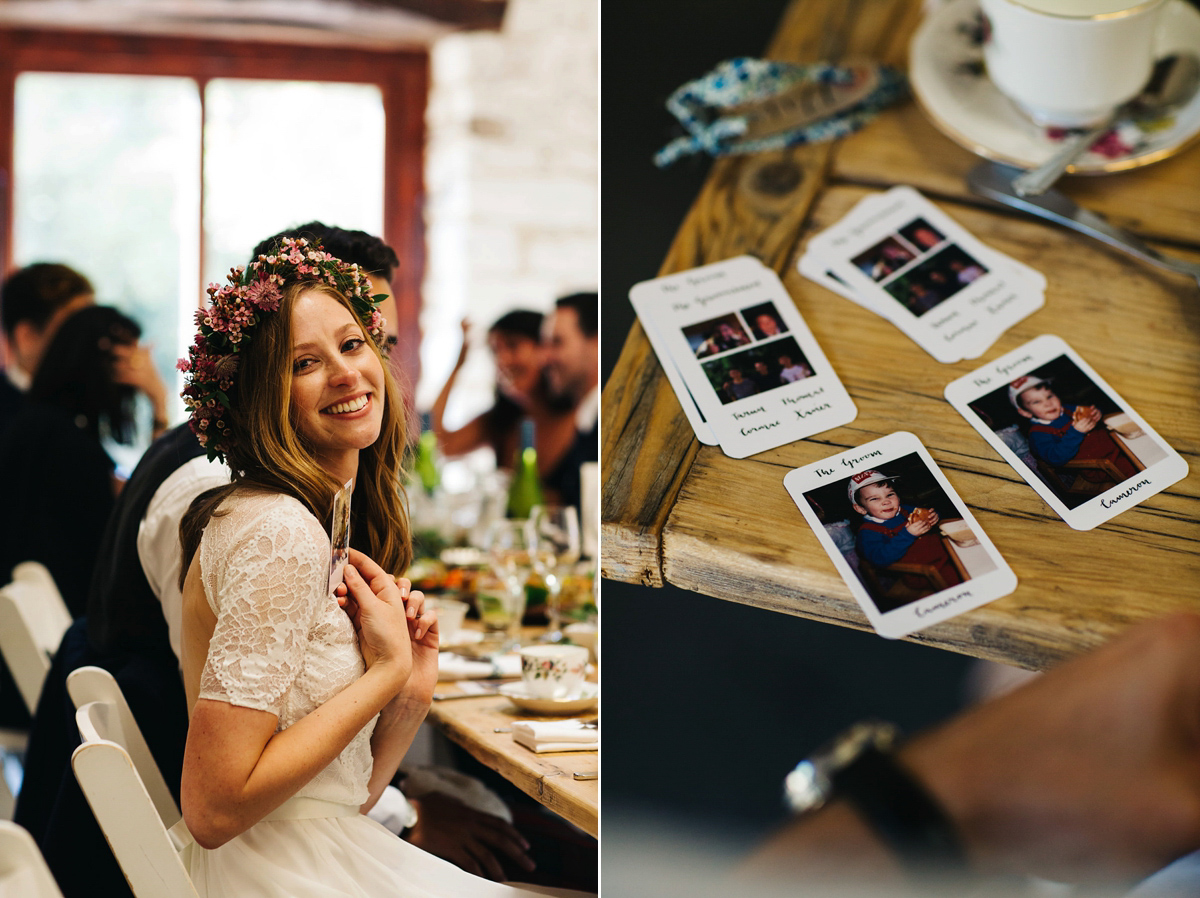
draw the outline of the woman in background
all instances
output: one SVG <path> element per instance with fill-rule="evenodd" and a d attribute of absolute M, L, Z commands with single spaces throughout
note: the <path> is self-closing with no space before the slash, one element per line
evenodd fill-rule
<path fill-rule="evenodd" d="M 166 389 L 152 362 L 148 348 L 138 344 L 141 328 L 137 323 L 112 307 L 92 306 L 74 312 L 59 329 L 42 359 L 23 407 L 0 444 L 0 464 L 9 476 L 7 512 L 0 520 L 0 579 L 7 580 L 14 565 L 31 559 L 47 566 L 74 618 L 85 614 L 87 594 L 101 537 L 121 482 L 115 475 L 115 465 L 103 447 L 102 436 L 123 444 L 133 443 L 135 396 L 143 392 L 153 404 L 156 433 L 166 425 Z"/>
<path fill-rule="evenodd" d="M 554 468 L 570 449 L 575 436 L 573 403 L 552 394 L 545 379 L 545 355 L 541 342 L 542 313 L 528 310 L 514 310 L 503 315 L 489 328 L 487 340 L 497 368 L 497 383 L 492 407 L 457 430 L 447 430 L 443 420 L 445 407 L 469 352 L 468 321 L 462 321 L 463 341 L 458 358 L 431 411 L 432 426 L 443 456 L 456 457 L 487 445 L 493 449 L 498 467 L 510 470 L 516 467 L 522 421 L 532 420 L 539 472 L 543 477 Z"/>

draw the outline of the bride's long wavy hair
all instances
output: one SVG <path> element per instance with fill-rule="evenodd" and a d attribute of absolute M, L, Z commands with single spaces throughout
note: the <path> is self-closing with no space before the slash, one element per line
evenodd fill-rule
<path fill-rule="evenodd" d="M 411 562 L 411 537 L 402 474 L 407 449 L 404 404 L 387 362 L 347 298 L 337 290 L 322 283 L 298 282 L 285 287 L 278 312 L 267 316 L 256 325 L 253 340 L 238 356 L 239 364 L 227 418 L 233 435 L 225 455 L 231 470 L 231 483 L 205 492 L 195 499 L 180 525 L 183 562 L 179 579 L 181 588 L 205 527 L 229 494 L 247 488 L 289 495 L 301 501 L 329 530 L 335 494 L 343 485 L 319 463 L 308 440 L 295 427 L 291 412 L 293 349 L 292 313 L 299 295 L 308 291 L 329 295 L 351 312 L 363 327 L 365 342 L 378 357 L 384 373 L 385 395 L 380 435 L 372 445 L 361 451 L 353 500 L 352 543 L 393 575 L 401 575 Z"/>

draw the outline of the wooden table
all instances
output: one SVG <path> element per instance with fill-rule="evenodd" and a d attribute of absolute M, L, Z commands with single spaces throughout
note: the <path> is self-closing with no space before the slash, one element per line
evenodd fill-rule
<path fill-rule="evenodd" d="M 942 135 L 911 100 L 891 108 L 860 132 L 840 142 L 719 160 L 681 226 L 658 274 L 666 274 L 749 252 L 777 271 L 859 408 L 852 424 L 739 461 L 697 442 L 639 324 L 633 327 L 602 397 L 602 576 L 652 586 L 666 583 L 725 599 L 863 629 L 866 619 L 781 484 L 786 471 L 901 429 L 917 433 L 1021 580 L 1014 594 L 912 636 L 914 641 L 1036 669 L 1105 641 L 1136 620 L 1178 609 L 1200 609 L 1200 292 L 1193 281 L 1141 265 L 1063 230 L 995 208 L 968 193 L 964 178 L 979 158 Z M 1045 332 L 1061 335 L 1189 462 L 1192 472 L 1186 479 L 1092 532 L 1069 529 L 941 396 L 946 383 Z M 795 262 L 810 236 L 829 226 L 866 195 L 898 184 L 913 185 L 982 240 L 1042 271 L 1048 279 L 1046 307 L 1012 329 L 980 360 L 942 366 L 881 319 L 811 283 L 795 272 Z M 1200 259 L 1200 145 L 1170 159 L 1129 173 L 1062 181 L 1063 192 L 1178 256 Z M 798 62 L 865 56 L 903 68 L 922 5 L 910 0 L 792 0 L 766 56 Z"/>
<path fill-rule="evenodd" d="M 574 773 L 598 772 L 599 751 L 583 751 L 536 753 L 514 742 L 511 733 L 496 733 L 495 728 L 509 728 L 517 720 L 554 719 L 522 712 L 507 698 L 495 695 L 434 701 L 427 719 L 480 762 L 498 773 L 545 806 L 594 837 L 598 837 L 598 779 L 574 780 Z M 438 694 L 459 692 L 457 685 L 441 681 L 436 690 Z"/>

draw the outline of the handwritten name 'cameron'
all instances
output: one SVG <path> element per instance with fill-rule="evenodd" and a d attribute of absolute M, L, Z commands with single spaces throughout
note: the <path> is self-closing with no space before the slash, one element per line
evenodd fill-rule
<path fill-rule="evenodd" d="M 925 606 L 918 605 L 915 609 L 915 614 L 919 619 L 949 607 L 961 600 L 972 597 L 972 593 L 970 589 L 964 590 L 942 599 L 935 603 Z"/>
<path fill-rule="evenodd" d="M 1151 480 L 1142 479 L 1114 496 L 1110 499 L 1106 498 L 1101 498 L 1101 506 L 1106 509 L 1114 507 L 1131 496 L 1143 487 L 1151 486 Z"/>

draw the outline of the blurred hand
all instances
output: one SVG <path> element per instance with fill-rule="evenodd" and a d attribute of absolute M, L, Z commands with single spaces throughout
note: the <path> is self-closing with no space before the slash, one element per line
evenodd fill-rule
<path fill-rule="evenodd" d="M 411 582 L 405 578 L 396 578 L 396 585 L 405 604 L 405 613 L 408 624 L 412 648 L 413 669 L 405 690 L 408 696 L 430 704 L 438 677 L 439 630 L 436 610 L 427 605 L 423 592 L 411 590 Z"/>
<path fill-rule="evenodd" d="M 499 881 L 509 879 L 502 866 L 500 856 L 506 856 L 524 870 L 532 871 L 536 866 L 527 853 L 530 846 L 520 833 L 502 818 L 480 812 L 447 795 L 440 793 L 429 793 L 418 798 L 408 798 L 418 813 L 418 821 L 405 837 L 410 843 L 450 862 L 475 875 Z"/>
<path fill-rule="evenodd" d="M 153 362 L 151 353 L 152 347 L 138 344 L 116 344 L 111 347 L 113 359 L 113 378 L 116 382 L 130 386 L 145 394 L 153 404 L 156 418 L 165 421 L 166 411 L 166 387 Z"/>
<path fill-rule="evenodd" d="M 456 369 L 462 366 L 465 362 L 470 350 L 470 344 L 469 337 L 471 326 L 470 322 L 468 318 L 463 318 L 460 323 L 460 327 L 462 331 L 462 340 L 459 355 L 455 367 Z"/>
<path fill-rule="evenodd" d="M 1016 691 L 982 705 L 907 746 L 901 757 L 940 800 L 960 828 L 974 867 L 986 872 L 1030 874 L 1063 881 L 1141 876 L 1200 846 L 1200 615 L 1181 614 L 1141 624 L 1095 652 L 1070 662 Z"/>
<path fill-rule="evenodd" d="M 1148 874 L 1200 846 L 1200 614 L 1178 614 L 1141 624 L 1096 651 L 1066 663 L 1018 689 L 976 707 L 903 746 L 899 759 L 934 795 L 958 829 L 972 874 L 1035 876 L 1066 882 L 1106 880 L 1124 882 Z M 797 885 L 816 879 L 899 879 L 905 874 L 897 860 L 847 801 L 840 800 L 779 830 L 745 865 L 745 876 Z"/>

